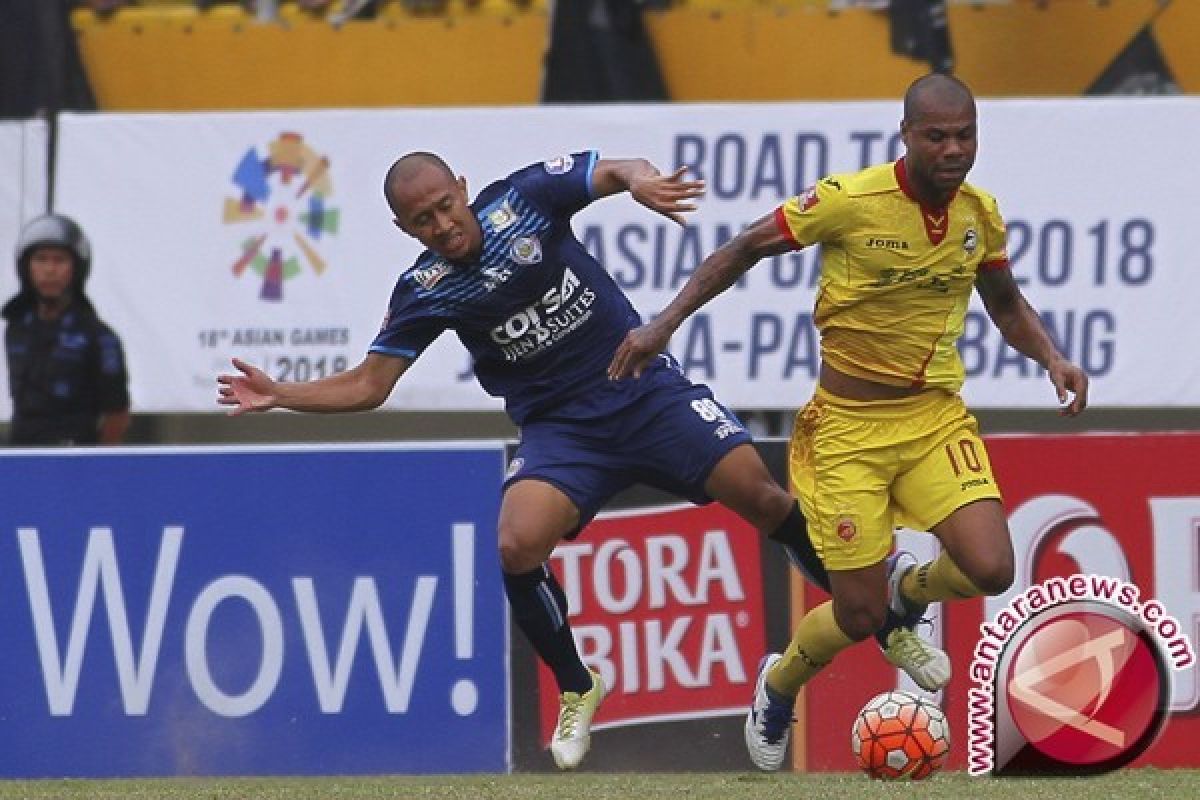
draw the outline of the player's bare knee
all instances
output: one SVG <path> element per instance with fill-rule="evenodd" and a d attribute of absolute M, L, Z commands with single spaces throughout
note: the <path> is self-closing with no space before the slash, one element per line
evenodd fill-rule
<path fill-rule="evenodd" d="M 976 568 L 970 576 L 973 584 L 986 595 L 993 596 L 1001 594 L 1010 588 L 1014 580 L 1014 565 L 1010 559 L 1002 559 Z"/>
<path fill-rule="evenodd" d="M 766 496 L 763 504 L 770 516 L 772 527 L 778 527 L 792 512 L 797 505 L 796 499 L 786 490 L 771 482 L 765 491 Z"/>
<path fill-rule="evenodd" d="M 544 560 L 536 549 L 523 542 L 516 536 L 501 529 L 498 544 L 500 562 L 502 571 L 508 574 L 522 574 L 538 567 Z"/>
<path fill-rule="evenodd" d="M 795 504 L 795 500 L 785 490 L 772 480 L 767 479 L 750 486 L 740 486 L 735 490 L 715 498 L 740 515 L 761 532 L 768 535 L 774 532 L 787 518 Z"/>
<path fill-rule="evenodd" d="M 835 602 L 834 609 L 835 619 L 845 635 L 854 641 L 861 641 L 871 636 L 883 626 L 886 620 L 886 607 L 882 605 L 839 604 Z"/>

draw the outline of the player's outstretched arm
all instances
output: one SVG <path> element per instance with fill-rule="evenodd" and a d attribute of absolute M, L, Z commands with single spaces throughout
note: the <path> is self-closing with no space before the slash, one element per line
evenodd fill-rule
<path fill-rule="evenodd" d="M 643 159 L 602 159 L 597 162 L 592 175 L 592 193 L 598 198 L 626 191 L 640 204 L 667 217 L 681 226 L 686 223 L 682 214 L 696 210 L 695 200 L 704 194 L 705 182 L 698 180 L 685 180 L 686 167 L 680 167 L 670 174 L 664 175 L 650 162 Z"/>
<path fill-rule="evenodd" d="M 1062 408 L 1061 413 L 1067 416 L 1075 416 L 1082 412 L 1087 404 L 1089 381 L 1087 374 L 1079 367 L 1071 362 L 1059 351 L 1038 315 L 1022 294 L 1009 269 L 982 271 L 976 279 L 976 287 L 988 313 L 1008 344 L 1046 369 Z"/>
<path fill-rule="evenodd" d="M 650 322 L 630 331 L 616 351 L 608 369 L 608 377 L 613 380 L 640 375 L 642 370 L 667 347 L 670 337 L 683 321 L 707 302 L 735 283 L 739 277 L 764 258 L 792 250 L 796 246 L 779 228 L 772 213 L 761 218 L 708 256 L 699 266 L 669 305 Z"/>
<path fill-rule="evenodd" d="M 323 413 L 368 410 L 382 405 L 412 360 L 371 353 L 353 369 L 311 382 L 277 382 L 262 370 L 235 357 L 232 362 L 238 373 L 218 375 L 218 403 L 230 407 L 229 414 L 234 415 L 280 408 L 297 411 Z"/>

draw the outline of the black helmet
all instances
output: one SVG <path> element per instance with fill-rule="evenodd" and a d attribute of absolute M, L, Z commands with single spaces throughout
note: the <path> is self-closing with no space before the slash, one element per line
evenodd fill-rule
<path fill-rule="evenodd" d="M 18 239 L 15 252 L 20 289 L 18 293 L 4 308 L 3 315 L 9 317 L 19 310 L 33 306 L 35 302 L 30 275 L 30 263 L 33 250 L 43 246 L 55 246 L 65 248 L 73 255 L 74 271 L 72 286 L 75 295 L 86 304 L 90 305 L 84 293 L 84 286 L 91 267 L 91 245 L 80 226 L 69 217 L 59 214 L 46 214 L 29 221 L 22 230 Z"/>

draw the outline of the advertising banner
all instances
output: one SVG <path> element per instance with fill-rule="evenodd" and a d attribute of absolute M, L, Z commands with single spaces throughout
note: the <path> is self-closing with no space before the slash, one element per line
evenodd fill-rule
<path fill-rule="evenodd" d="M 645 316 L 660 310 L 710 251 L 827 173 L 851 171 L 901 155 L 898 101 L 869 103 L 702 105 L 164 115 L 63 115 L 55 196 L 87 220 L 97 251 L 92 297 L 127 344 L 135 408 L 145 411 L 212 411 L 214 377 L 237 354 L 280 378 L 305 380 L 345 370 L 362 359 L 382 320 L 395 279 L 419 254 L 419 245 L 396 230 L 382 194 L 383 175 L 396 157 L 413 150 L 435 150 L 466 180 L 470 194 L 525 165 L 593 147 L 611 158 L 646 157 L 665 170 L 680 165 L 707 182 L 707 195 L 682 228 L 622 197 L 597 201 L 574 218 L 575 232 Z M 1195 277 L 1188 242 L 1190 189 L 1200 180 L 1200 167 L 1175 155 L 1190 148 L 1189 132 L 1200 127 L 1200 102 L 1193 98 L 1138 98 L 1136 115 L 1125 98 L 981 101 L 980 153 L 970 181 L 997 196 L 1009 229 L 1009 252 L 1015 277 L 1065 352 L 1092 375 L 1095 406 L 1186 406 L 1200 403 L 1200 360 L 1175 358 L 1172 343 L 1196 341 Z M 682 326 L 671 346 L 692 378 L 711 384 L 724 402 L 738 408 L 796 408 L 810 395 L 818 366 L 818 343 L 811 317 L 820 253 L 803 251 L 766 260 Z M 1006 346 L 978 302 L 972 302 L 962 344 L 969 403 L 978 408 L 1052 407 L 1054 395 L 1041 370 Z M 474 384 L 464 350 L 447 334 L 407 373 L 389 402 L 398 409 L 481 410 L 501 407 Z M 1048 138 L 1071 146 L 1030 146 Z M 1156 131 L 1155 147 L 1144 146 L 1148 129 Z"/>
<path fill-rule="evenodd" d="M 692 506 L 624 511 L 603 515 L 588 526 L 586 538 L 558 546 L 550 562 L 567 595 L 570 621 L 583 662 L 601 675 L 610 692 L 596 717 L 595 730 L 667 721 L 743 715 L 758 660 L 766 642 L 758 534 L 727 508 L 714 504 L 704 508 Z M 558 710 L 558 694 L 550 672 L 543 667 L 540 677 L 543 739 L 548 744 Z"/>
<path fill-rule="evenodd" d="M 15 451 L 0 456 L 0 480 L 7 494 L 0 515 L 0 628 L 5 643 L 3 684 L 0 688 L 0 774 L 7 778 L 138 776 L 503 772 L 510 768 L 507 619 L 495 556 L 495 529 L 504 447 L 485 444 L 431 448 L 371 447 L 170 450 L 136 449 L 79 452 Z"/>
<path fill-rule="evenodd" d="M 1015 585 L 1002 596 L 931 606 L 934 627 L 922 629 L 948 650 L 955 673 L 942 698 L 951 730 L 950 768 L 965 768 L 980 732 L 968 724 L 969 690 L 983 677 L 979 656 L 992 652 L 991 642 L 1006 625 L 1006 612 L 1015 622 L 1031 618 L 1031 587 L 1075 575 L 1100 576 L 1079 586 L 1091 597 L 1107 605 L 1119 604 L 1162 639 L 1166 704 L 1165 728 L 1134 764 L 1166 767 L 1199 765 L 1200 753 L 1194 745 L 1200 733 L 1200 669 L 1194 657 L 1200 634 L 1200 434 L 1115 434 L 1062 436 L 993 436 L 986 443 L 1004 496 L 1016 557 Z M 860 707 L 873 695 L 893 687 L 915 688 L 885 660 L 871 642 L 844 652 L 805 691 L 804 724 L 797 728 L 796 767 L 814 770 L 854 770 L 850 746 L 850 726 Z M 1111 680 L 1120 663 L 1102 654 L 1083 658 L 1067 672 L 1044 677 L 1051 687 L 1065 679 L 1075 692 L 1089 681 Z M 922 561 L 937 553 L 932 536 L 905 531 L 898 546 L 916 551 Z M 1097 697 L 1081 696 L 1081 710 L 1096 715 L 1106 698 L 1102 691 Z M 811 588 L 804 593 L 809 607 L 824 598 Z M 1081 727 L 1083 745 L 1093 741 L 1094 731 Z"/>

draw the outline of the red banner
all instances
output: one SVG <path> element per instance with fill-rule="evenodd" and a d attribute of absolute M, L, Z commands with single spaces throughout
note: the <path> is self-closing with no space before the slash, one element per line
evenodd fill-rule
<path fill-rule="evenodd" d="M 584 661 L 602 676 L 609 693 L 596 718 L 594 729 L 658 721 L 744 714 L 758 661 L 765 648 L 765 624 L 760 572 L 760 544 L 757 533 L 727 508 L 716 505 L 618 512 L 599 516 L 577 541 L 558 546 L 550 563 L 568 595 L 569 618 Z M 553 676 L 541 665 L 539 677 L 542 739 L 547 743 L 556 721 L 558 702 Z"/>
<path fill-rule="evenodd" d="M 964 768 L 966 761 L 967 691 L 972 685 L 969 671 L 981 623 L 991 621 L 1013 597 L 1048 578 L 1079 573 L 1109 575 L 1138 586 L 1142 600 L 1156 599 L 1180 625 L 1181 634 L 1195 644 L 1200 637 L 1200 434 L 1129 434 L 1125 435 L 999 436 L 986 441 L 1003 494 L 1016 554 L 1016 580 L 1005 596 L 945 604 L 936 632 L 942 636 L 956 671 L 943 702 L 951 727 L 951 768 Z M 884 661 L 874 644 L 868 641 L 841 654 L 805 691 L 806 710 L 797 731 L 796 767 L 814 770 L 855 770 L 850 748 L 850 728 L 857 711 L 872 695 L 897 685 L 897 671 Z M 1194 661 L 1189 668 L 1171 673 L 1171 710 L 1163 733 L 1134 765 L 1200 766 L 1200 670 Z M 826 598 L 810 587 L 804 592 L 807 608 Z M 908 540 L 933 538 L 913 533 Z"/>

